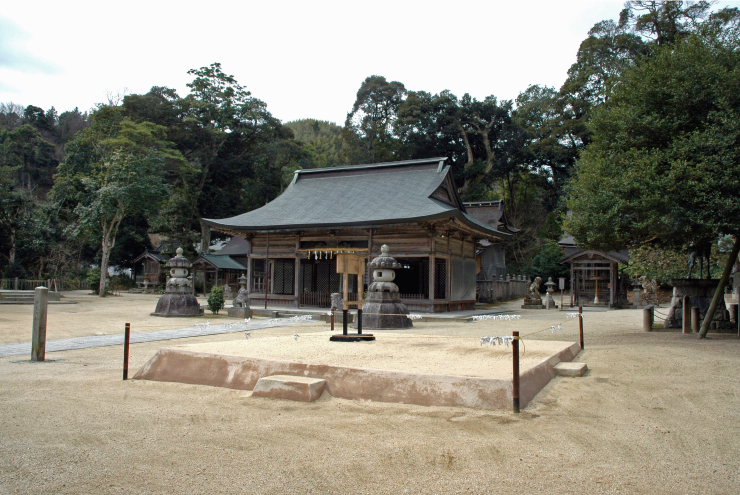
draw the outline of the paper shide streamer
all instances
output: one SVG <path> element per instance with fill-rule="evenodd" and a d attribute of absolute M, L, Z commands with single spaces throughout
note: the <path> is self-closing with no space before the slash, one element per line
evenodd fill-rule
<path fill-rule="evenodd" d="M 514 336 L 485 336 L 480 338 L 480 344 L 482 347 L 485 343 L 490 346 L 493 345 L 504 345 L 508 348 L 510 344 L 514 339 Z"/>

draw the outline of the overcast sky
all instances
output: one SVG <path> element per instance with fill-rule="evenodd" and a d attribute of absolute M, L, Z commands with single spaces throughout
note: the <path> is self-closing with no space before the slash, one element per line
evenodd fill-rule
<path fill-rule="evenodd" d="M 421 0 L 369 1 L 166 1 L 162 0 L 77 2 L 60 0 L 52 2 L 4 0 L 0 12 L 0 102 L 56 108 L 59 113 L 79 107 L 82 112 L 107 99 L 109 94 L 146 93 L 153 85 L 174 88 L 183 96 L 187 94 L 188 70 L 218 62 L 283 122 L 309 117 L 343 124 L 361 82 L 371 74 L 402 82 L 409 89 L 436 93 L 446 89 L 461 97 L 466 92 L 480 99 L 492 94 L 501 99 L 513 99 L 531 83 L 559 88 L 576 56 L 579 45 L 594 24 L 605 19 L 617 19 L 624 2 L 603 0 L 535 1 L 443 1 Z M 724 2 L 720 5 L 740 6 L 740 1 Z"/>

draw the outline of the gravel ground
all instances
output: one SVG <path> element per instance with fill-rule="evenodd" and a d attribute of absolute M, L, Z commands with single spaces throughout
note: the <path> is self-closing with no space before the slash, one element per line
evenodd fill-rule
<path fill-rule="evenodd" d="M 326 395 L 310 404 L 250 397 L 250 392 L 173 383 L 121 380 L 121 346 L 48 353 L 49 362 L 32 364 L 19 358 L 0 358 L 0 493 L 273 493 L 609 493 L 737 493 L 740 482 L 740 393 L 740 342 L 736 336 L 712 334 L 704 341 L 674 332 L 642 333 L 640 310 L 585 313 L 586 349 L 576 359 L 588 364 L 590 372 L 582 378 L 555 378 L 522 413 L 340 400 Z M 50 306 L 50 338 L 120 332 L 126 320 L 140 326 L 162 324 L 164 328 L 181 328 L 181 322 L 151 322 L 149 298 L 128 296 L 93 300 L 70 314 L 68 306 Z M 447 323 L 416 322 L 408 334 L 467 337 L 537 332 L 536 340 L 575 340 L 577 324 L 561 312 L 529 311 L 511 322 Z M 27 341 L 30 337 L 30 306 L 12 311 L 0 307 L 1 343 Z M 168 341 L 132 345 L 130 370 L 135 371 Z M 225 345 L 244 335 L 230 334 L 187 339 L 190 344 Z M 280 327 L 253 333 L 254 340 L 285 334 Z M 302 325 L 294 330 L 301 335 L 327 329 L 323 325 Z M 548 327 L 561 321 L 565 331 L 552 335 Z M 499 307 L 515 310 L 517 301 Z"/>

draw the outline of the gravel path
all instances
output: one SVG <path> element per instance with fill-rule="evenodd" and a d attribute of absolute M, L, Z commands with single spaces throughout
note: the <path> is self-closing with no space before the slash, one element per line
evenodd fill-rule
<path fill-rule="evenodd" d="M 289 319 L 282 319 L 268 320 L 251 320 L 246 324 L 242 322 L 214 325 L 203 325 L 186 328 L 136 333 L 132 333 L 130 337 L 130 343 L 151 342 L 222 334 L 285 326 L 289 326 L 309 323 L 305 321 L 293 321 Z M 112 334 L 110 335 L 97 335 L 82 337 L 50 340 L 46 342 L 46 352 L 53 352 L 118 345 L 122 345 L 124 341 L 124 334 Z M 0 357 L 31 355 L 31 342 L 24 343 L 6 344 L 0 345 Z"/>

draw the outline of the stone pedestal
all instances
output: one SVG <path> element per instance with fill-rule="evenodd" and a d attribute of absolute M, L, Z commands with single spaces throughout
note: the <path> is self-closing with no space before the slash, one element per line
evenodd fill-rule
<path fill-rule="evenodd" d="M 408 310 L 405 304 L 401 302 L 400 298 L 398 293 L 390 292 L 368 292 L 367 300 L 363 307 L 363 329 L 384 329 L 407 328 L 413 327 L 412 321 L 407 316 Z"/>
<path fill-rule="evenodd" d="M 670 309 L 664 323 L 664 328 L 674 328 L 679 329 L 683 327 L 683 296 L 689 296 L 691 306 L 699 308 L 699 317 L 702 322 L 710 305 L 719 281 L 715 279 L 710 280 L 702 279 L 672 279 L 670 284 L 674 286 Z M 715 313 L 714 318 L 710 325 L 710 330 L 733 330 L 735 326 L 731 323 L 724 299 L 722 298 Z"/>
<path fill-rule="evenodd" d="M 545 305 L 541 304 L 542 302 L 543 301 L 539 300 L 539 304 L 531 302 L 530 303 L 524 302 L 526 303 L 521 306 L 521 309 L 545 309 Z"/>
<path fill-rule="evenodd" d="M 253 313 L 251 309 L 247 307 L 233 307 L 231 308 L 227 308 L 227 314 L 229 317 L 242 318 L 251 318 Z"/>
<path fill-rule="evenodd" d="M 166 293 L 160 297 L 155 310 L 151 315 L 156 316 L 174 317 L 183 316 L 200 316 L 203 312 L 197 298 L 191 294 L 180 294 Z"/>

